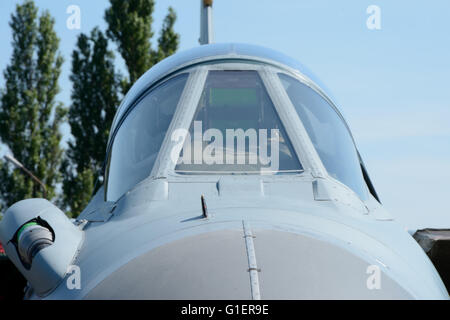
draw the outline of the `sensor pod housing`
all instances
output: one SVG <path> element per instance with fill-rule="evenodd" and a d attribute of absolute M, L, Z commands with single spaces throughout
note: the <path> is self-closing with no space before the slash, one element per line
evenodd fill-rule
<path fill-rule="evenodd" d="M 8 257 L 28 281 L 34 292 L 40 296 L 45 296 L 54 290 L 64 279 L 69 268 L 73 263 L 82 244 L 83 232 L 76 226 L 69 219 L 61 210 L 45 199 L 28 199 L 16 203 L 7 210 L 0 224 L 0 240 Z"/>

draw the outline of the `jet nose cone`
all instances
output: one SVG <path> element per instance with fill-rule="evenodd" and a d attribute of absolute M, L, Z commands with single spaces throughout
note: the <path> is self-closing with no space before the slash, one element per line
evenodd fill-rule
<path fill-rule="evenodd" d="M 251 299 L 251 294 L 249 282 L 247 256 L 242 230 L 223 230 L 191 236 L 163 245 L 152 250 L 131 261 L 115 272 L 103 281 L 87 295 L 87 299 L 227 299 Z"/>
<path fill-rule="evenodd" d="M 262 299 L 405 299 L 412 298 L 406 290 L 384 273 L 382 269 L 375 261 L 369 263 L 367 252 L 350 251 L 342 246 L 335 239 L 319 239 L 315 237 L 293 233 L 270 230 L 258 231 L 254 240 L 258 266 L 261 270 L 259 279 Z"/>
<path fill-rule="evenodd" d="M 410 298 L 409 293 L 381 271 L 370 269 L 371 265 L 359 254 L 340 247 L 333 241 L 320 240 L 315 237 L 282 231 L 268 230 L 251 231 L 244 223 L 244 230 L 223 230 L 189 236 L 160 246 L 127 263 L 104 280 L 87 295 L 87 299 L 271 299 L 387 299 L 394 298 L 401 299 Z"/>

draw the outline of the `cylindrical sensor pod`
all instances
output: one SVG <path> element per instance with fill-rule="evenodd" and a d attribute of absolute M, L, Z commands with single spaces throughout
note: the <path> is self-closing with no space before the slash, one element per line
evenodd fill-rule
<path fill-rule="evenodd" d="M 82 243 L 83 233 L 61 210 L 45 199 L 28 199 L 16 203 L 7 210 L 0 224 L 0 240 L 4 246 L 5 251 L 11 261 L 27 280 L 34 293 L 41 297 L 46 296 L 62 283 L 76 257 Z"/>
<path fill-rule="evenodd" d="M 38 252 L 46 247 L 52 245 L 53 241 L 53 236 L 50 230 L 47 228 L 38 224 L 37 222 L 31 222 L 24 225 L 19 231 L 17 237 L 18 248 L 20 256 L 23 262 L 31 266 L 33 259 Z"/>

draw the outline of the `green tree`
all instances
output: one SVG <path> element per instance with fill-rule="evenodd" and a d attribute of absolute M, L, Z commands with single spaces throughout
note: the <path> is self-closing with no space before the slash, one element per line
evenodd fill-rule
<path fill-rule="evenodd" d="M 125 85 L 124 91 L 127 91 L 135 81 L 153 65 L 168 56 L 176 52 L 179 44 L 179 36 L 173 29 L 176 19 L 176 12 L 170 7 L 164 22 L 158 40 L 158 49 L 152 50 L 150 41 L 154 34 L 152 28 L 154 5 L 154 0 L 110 0 L 111 6 L 105 11 L 105 19 L 108 25 L 107 36 L 117 44 L 120 53 L 124 60 L 128 70 L 129 75 L 129 79 Z"/>
<path fill-rule="evenodd" d="M 165 18 L 163 24 L 158 41 L 158 49 L 157 54 L 154 54 L 152 63 L 154 64 L 173 54 L 177 51 L 179 44 L 179 35 L 174 30 L 174 25 L 176 21 L 177 16 L 173 8 L 169 7 L 169 12 Z"/>
<path fill-rule="evenodd" d="M 60 180 L 59 168 L 61 163 L 62 151 L 60 147 L 61 136 L 59 129 L 66 112 L 61 103 L 56 102 L 56 96 L 59 91 L 58 81 L 61 71 L 63 60 L 58 50 L 59 40 L 54 30 L 54 20 L 47 11 L 38 17 L 38 10 L 32 0 L 27 0 L 21 5 L 16 5 L 16 11 L 11 16 L 10 26 L 13 34 L 12 41 L 13 53 L 9 64 L 4 72 L 5 86 L 0 97 L 0 138 L 2 143 L 7 145 L 16 158 L 45 183 L 47 187 L 48 198 L 52 199 L 55 195 L 55 186 Z M 42 189 L 19 170 L 0 159 L 0 201 L 2 206 L 9 206 L 20 200 L 33 197 L 42 197 Z"/>
<path fill-rule="evenodd" d="M 64 203 L 72 216 L 77 216 L 84 208 L 90 199 L 93 192 L 95 182 L 102 167 L 105 155 L 107 141 L 111 124 L 117 107 L 120 101 L 120 88 L 121 76 L 114 71 L 114 55 L 108 48 L 108 41 L 104 34 L 96 27 L 89 36 L 82 34 L 78 37 L 77 46 L 72 55 L 72 72 L 70 78 L 73 84 L 72 95 L 72 101 L 69 111 L 69 122 L 74 140 L 69 141 L 69 147 L 63 165 L 64 180 L 63 184 L 64 196 Z"/>
<path fill-rule="evenodd" d="M 69 149 L 62 169 L 64 176 L 63 188 L 64 192 L 64 204 L 72 216 L 77 216 L 87 204 L 94 190 L 94 185 L 104 160 L 107 141 L 111 124 L 121 97 L 118 92 L 126 93 L 133 83 L 154 64 L 175 52 L 178 48 L 179 36 L 173 29 L 176 18 L 175 11 L 170 7 L 160 32 L 157 50 L 152 50 L 150 41 L 153 36 L 152 28 L 154 5 L 154 0 L 110 0 L 111 6 L 105 11 L 105 19 L 108 25 L 107 36 L 116 43 L 119 51 L 125 62 L 129 75 L 129 79 L 124 79 L 114 71 L 114 56 L 108 49 L 108 42 L 106 38 L 98 29 L 94 29 L 89 37 L 83 34 L 78 38 L 77 47 L 72 56 L 72 72 L 71 79 L 73 83 L 72 102 L 69 113 L 69 122 L 74 139 L 69 144 Z"/>

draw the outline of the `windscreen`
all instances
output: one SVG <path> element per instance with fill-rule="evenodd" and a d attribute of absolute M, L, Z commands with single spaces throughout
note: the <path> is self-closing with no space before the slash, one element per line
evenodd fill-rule
<path fill-rule="evenodd" d="M 355 145 L 349 131 L 341 118 L 329 103 L 316 92 L 312 89 L 294 78 L 284 74 L 279 74 L 280 79 L 304 126 L 316 150 L 329 174 L 333 177 L 349 187 L 363 199 L 367 199 L 367 191 Z"/>
<path fill-rule="evenodd" d="M 254 71 L 210 71 L 207 78 L 195 115 L 180 153 L 175 172 L 182 174 L 282 174 L 297 173 L 303 170 L 269 96 L 258 73 Z"/>
<path fill-rule="evenodd" d="M 182 93 L 189 74 L 183 74 L 169 80 L 161 85 L 152 90 L 141 99 L 126 117 L 114 139 L 112 150 L 108 165 L 107 198 L 110 202 L 116 200 L 135 185 L 150 175 L 156 159 Z"/>

